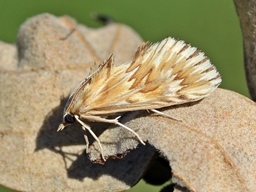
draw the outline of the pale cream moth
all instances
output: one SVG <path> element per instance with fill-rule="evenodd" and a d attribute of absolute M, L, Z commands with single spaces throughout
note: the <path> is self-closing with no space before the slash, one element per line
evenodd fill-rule
<path fill-rule="evenodd" d="M 108 116 L 121 112 L 141 110 L 150 110 L 159 114 L 166 116 L 165 114 L 156 110 L 160 108 L 196 101 L 206 97 L 220 85 L 221 79 L 220 75 L 216 69 L 210 62 L 210 61 L 204 54 L 196 48 L 179 40 L 168 37 L 162 41 L 151 45 L 147 42 L 140 46 L 131 61 L 115 67 L 112 55 L 86 78 L 77 86 L 70 96 L 64 110 L 63 123 L 59 126 L 58 130 L 62 130 L 68 125 L 77 121 L 81 124 L 83 129 L 89 131 L 99 144 L 103 161 L 105 159 L 102 147 L 98 138 L 93 132 L 90 127 L 84 121 L 103 122 L 110 123 L 118 125 L 132 132 L 138 138 L 141 143 L 144 143 L 140 136 L 130 128 L 122 124 L 118 121 L 118 117 L 114 119 L 107 119 Z M 87 149 L 89 144 L 86 135 Z"/>

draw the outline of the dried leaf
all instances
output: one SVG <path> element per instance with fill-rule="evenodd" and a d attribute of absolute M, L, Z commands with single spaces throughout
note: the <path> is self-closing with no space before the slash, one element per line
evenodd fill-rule
<path fill-rule="evenodd" d="M 83 152 L 84 146 L 83 134 L 80 127 L 67 129 L 60 133 L 56 132 L 58 125 L 62 120 L 63 106 L 66 98 L 77 83 L 87 76 L 90 67 L 96 60 L 97 64 L 109 56 L 112 52 L 116 55 L 115 59 L 118 64 L 130 59 L 142 40 L 129 27 L 119 24 L 111 24 L 97 30 L 78 25 L 71 19 L 67 17 L 57 18 L 47 13 L 27 20 L 21 27 L 18 36 L 18 49 L 13 45 L 1 43 L 0 63 L 1 73 L 0 80 L 1 90 L 0 94 L 1 102 L 0 132 L 1 138 L 0 143 L 1 153 L 0 162 L 1 184 L 20 191 L 120 191 L 125 190 L 136 184 L 141 177 L 143 172 L 155 154 L 155 149 L 149 145 L 141 150 L 135 150 L 123 160 L 110 160 L 104 165 L 92 164 Z M 138 163 L 137 156 L 141 156 L 141 163 Z M 74 28 L 74 32 L 69 34 Z"/>
<path fill-rule="evenodd" d="M 173 181 L 193 191 L 254 191 L 256 188 L 256 155 L 255 151 L 256 145 L 256 117 L 252 114 L 256 114 L 256 108 L 254 102 L 234 92 L 221 89 L 217 89 L 212 95 L 202 101 L 188 104 L 171 107 L 164 110 L 165 113 L 177 119 L 182 120 L 181 122 L 158 116 L 154 114 L 150 115 L 146 112 L 137 114 L 131 113 L 125 116 L 126 126 L 139 129 L 137 133 L 141 136 L 143 140 L 146 140 L 164 155 L 170 162 L 174 177 Z M 107 144 L 103 146 L 104 151 L 109 151 L 108 155 L 116 154 L 136 146 L 136 138 L 132 137 L 132 134 L 118 127 L 105 131 L 99 138 L 103 143 L 110 143 L 115 137 L 118 142 L 118 150 L 114 151 L 113 145 L 108 146 Z M 91 159 L 94 160 L 101 154 L 94 148 L 98 148 L 97 142 L 91 150 Z"/>
<path fill-rule="evenodd" d="M 226 90 L 218 89 L 210 97 L 198 102 L 166 108 L 164 112 L 182 121 L 173 120 L 143 111 L 130 112 L 123 114 L 121 121 L 136 131 L 144 140 L 148 140 L 150 145 L 142 146 L 130 132 L 122 128 L 105 124 L 94 123 L 90 124 L 101 140 L 105 154 L 117 159 L 108 159 L 104 165 L 91 163 L 84 151 L 85 146 L 82 129 L 79 125 L 69 127 L 58 133 L 56 131 L 62 119 L 62 111 L 68 95 L 73 88 L 84 78 L 88 75 L 89 68 L 95 61 L 99 63 L 108 57 L 110 53 L 114 52 L 116 63 L 127 62 L 131 57 L 142 40 L 129 28 L 120 24 L 111 24 L 96 30 L 77 25 L 75 21 L 68 17 L 57 18 L 48 14 L 43 14 L 28 20 L 22 25 L 18 35 L 19 39 L 17 52 L 15 46 L 0 43 L 1 93 L 0 139 L 1 159 L 0 171 L 1 175 L 0 183 L 14 189 L 21 191 L 120 191 L 128 189 L 137 183 L 156 155 L 156 149 L 162 153 L 170 162 L 175 182 L 184 187 L 176 187 L 175 191 L 183 191 L 187 188 L 193 191 L 254 191 L 256 183 L 255 151 L 256 145 L 256 129 L 255 104 L 241 95 Z M 101 162 L 99 148 L 95 142 L 90 148 L 90 159 L 97 162 Z"/>

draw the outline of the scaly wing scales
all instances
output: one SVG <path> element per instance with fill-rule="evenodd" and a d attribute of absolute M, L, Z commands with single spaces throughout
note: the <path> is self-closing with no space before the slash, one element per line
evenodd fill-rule
<path fill-rule="evenodd" d="M 199 100 L 209 95 L 212 91 L 216 89 L 221 82 L 221 78 L 216 68 L 212 65 L 207 57 L 201 52 L 195 48 L 181 41 L 176 40 L 172 38 L 168 38 L 158 43 L 152 45 L 146 43 L 139 47 L 132 61 L 126 64 L 118 66 L 114 66 L 113 58 L 112 56 L 104 63 L 100 67 L 100 69 L 93 73 L 87 83 L 79 90 L 75 94 L 72 99 L 72 107 L 68 110 L 75 114 L 101 115 L 112 114 L 117 112 L 138 110 L 153 109 Z"/>

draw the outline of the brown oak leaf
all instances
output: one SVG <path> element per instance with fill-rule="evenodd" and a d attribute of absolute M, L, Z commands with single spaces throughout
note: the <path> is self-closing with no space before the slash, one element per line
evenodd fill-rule
<path fill-rule="evenodd" d="M 102 163 L 98 144 L 90 137 L 89 159 L 85 151 L 85 144 L 81 127 L 77 124 L 68 127 L 61 132 L 56 132 L 59 124 L 62 120 L 63 109 L 68 96 L 75 86 L 88 75 L 90 68 L 94 63 L 100 64 L 113 52 L 116 64 L 120 64 L 130 60 L 142 40 L 132 29 L 122 24 L 112 23 L 98 29 L 92 29 L 78 24 L 72 19 L 66 16 L 58 18 L 49 14 L 42 14 L 26 21 L 19 30 L 17 46 L 0 42 L 0 82 L 1 88 L 0 97 L 1 101 L 0 132 L 0 147 L 1 151 L 0 162 L 1 184 L 20 191 L 124 191 L 135 185 L 141 178 L 156 157 L 160 153 L 165 156 L 172 168 L 173 181 L 179 185 L 176 191 L 181 191 L 186 188 L 193 191 L 253 191 L 256 187 L 256 167 L 255 163 L 256 155 L 255 151 L 256 145 L 256 111 L 255 104 L 250 100 L 234 92 L 218 89 L 209 97 L 198 102 L 161 109 L 166 113 L 182 121 L 177 121 L 144 111 L 128 112 L 123 114 L 121 121 L 138 133 L 148 143 L 145 147 L 139 143 L 134 135 L 122 128 L 102 123 L 91 123 L 94 132 L 99 136 L 105 153 L 109 158 L 104 165 L 91 162 Z"/>

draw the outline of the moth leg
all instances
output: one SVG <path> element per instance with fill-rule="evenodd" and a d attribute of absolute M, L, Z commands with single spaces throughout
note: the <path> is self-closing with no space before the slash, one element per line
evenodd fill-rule
<path fill-rule="evenodd" d="M 107 123 L 116 124 L 126 129 L 134 134 L 143 145 L 145 145 L 144 141 L 143 141 L 137 133 L 130 128 L 124 125 L 119 122 L 118 123 L 118 119 L 122 116 L 118 116 L 117 118 L 113 119 L 107 119 L 96 116 L 86 116 L 83 118 L 89 119 L 93 121 L 100 122 L 105 122 Z"/>
<path fill-rule="evenodd" d="M 141 139 L 139 135 L 130 128 L 119 122 L 118 119 L 122 116 L 120 116 L 115 119 L 113 119 L 113 123 L 118 125 L 126 129 L 134 134 L 143 145 L 145 145 L 145 142 Z"/>
<path fill-rule="evenodd" d="M 83 129 L 86 130 L 88 130 L 90 133 L 98 143 L 99 145 L 102 157 L 102 158 L 105 162 L 106 160 L 104 157 L 103 149 L 100 141 L 96 135 L 94 133 L 89 126 L 82 122 L 76 114 L 75 116 L 76 120 L 81 124 Z M 87 139 L 88 141 L 88 138 Z"/>
<path fill-rule="evenodd" d="M 162 116 L 169 118 L 173 120 L 175 120 L 181 122 L 183 121 L 178 119 L 177 119 L 168 115 L 164 113 L 154 109 L 150 109 L 150 111 L 151 111 Z"/>
<path fill-rule="evenodd" d="M 89 142 L 88 138 L 86 134 L 86 129 L 82 129 L 84 130 L 84 137 L 86 144 L 86 153 L 88 153 L 89 149 Z"/>

